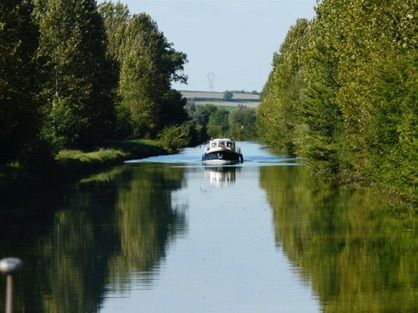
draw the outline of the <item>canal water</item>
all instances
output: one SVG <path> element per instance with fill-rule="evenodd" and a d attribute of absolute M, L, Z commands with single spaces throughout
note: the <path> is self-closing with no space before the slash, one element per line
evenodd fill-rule
<path fill-rule="evenodd" d="M 199 162 L 204 147 L 188 148 L 179 154 L 132 161 L 104 172 L 83 179 L 69 190 L 33 195 L 27 200 L 8 202 L 6 210 L 15 211 L 24 205 L 36 208 L 23 216 L 11 214 L 10 220 L 0 220 L 1 257 L 18 256 L 24 261 L 24 267 L 16 276 L 17 312 L 99 312 L 103 313 L 134 312 L 197 312 L 255 312 L 418 312 L 418 241 L 415 208 L 381 199 L 377 194 L 360 191 L 341 190 L 320 182 L 313 176 L 308 168 L 294 159 L 278 156 L 256 143 L 241 142 L 245 163 L 236 166 L 204 167 Z M 0 277 L 0 305 L 4 306 L 4 277 Z"/>

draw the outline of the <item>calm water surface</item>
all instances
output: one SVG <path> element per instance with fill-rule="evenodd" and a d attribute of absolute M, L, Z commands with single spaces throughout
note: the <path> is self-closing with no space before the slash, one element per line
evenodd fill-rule
<path fill-rule="evenodd" d="M 0 222 L 1 256 L 20 256 L 26 264 L 17 277 L 17 312 L 156 312 L 304 312 L 418 312 L 418 241 L 414 208 L 378 201 L 374 194 L 338 190 L 315 181 L 307 168 L 292 159 L 276 156 L 254 143 L 240 143 L 246 161 L 243 165 L 223 167 L 202 167 L 199 162 L 203 147 L 184 150 L 181 154 L 132 161 L 108 171 L 83 179 L 71 191 L 38 194 L 25 201 L 7 202 L 6 211 L 30 205 L 38 209 L 28 216 L 15 215 Z M 4 305 L 4 284 L 1 284 L 0 305 Z"/>

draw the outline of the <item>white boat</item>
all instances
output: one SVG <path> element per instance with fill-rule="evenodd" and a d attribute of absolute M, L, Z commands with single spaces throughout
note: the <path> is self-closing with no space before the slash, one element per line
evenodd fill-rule
<path fill-rule="evenodd" d="M 244 159 L 240 148 L 236 146 L 234 139 L 226 138 L 220 138 L 216 139 L 212 139 L 209 141 L 209 145 L 202 156 L 202 163 L 207 164 L 232 164 L 243 163 Z"/>

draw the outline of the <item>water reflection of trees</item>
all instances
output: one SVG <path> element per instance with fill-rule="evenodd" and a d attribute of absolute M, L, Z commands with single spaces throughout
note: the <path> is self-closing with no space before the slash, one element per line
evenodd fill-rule
<path fill-rule="evenodd" d="M 372 193 L 343 191 L 322 185 L 312 180 L 308 169 L 304 167 L 270 167 L 261 169 L 260 184 L 266 191 L 273 209 L 276 238 L 277 244 L 282 246 L 283 250 L 305 281 L 312 284 L 314 290 L 317 294 L 324 312 L 416 312 L 418 308 L 415 300 L 418 294 L 418 261 L 417 252 L 418 246 L 416 226 L 417 222 L 415 210 L 408 206 L 378 200 L 378 195 Z"/>
<path fill-rule="evenodd" d="M 0 246 L 0 256 L 18 256 L 24 260 L 24 267 L 17 277 L 17 312 L 98 312 L 109 287 L 125 290 L 132 272 L 145 273 L 147 277 L 154 277 L 153 272 L 164 258 L 169 242 L 186 229 L 184 211 L 172 206 L 172 192 L 181 187 L 183 176 L 183 169 L 172 169 L 161 166 L 157 168 L 143 167 L 121 167 L 82 182 L 60 202 L 54 202 L 55 210 L 40 206 L 36 210 L 46 209 L 45 219 L 32 219 L 33 224 L 26 218 L 19 219 L 19 223 L 23 223 L 29 227 L 19 231 L 15 230 L 16 226 L 1 222 L 3 234 L 15 234 L 9 240 Z M 4 285 L 0 280 L 0 292 L 4 295 Z M 0 296 L 0 306 L 4 307 L 4 299 Z"/>
<path fill-rule="evenodd" d="M 146 280 L 154 277 L 148 273 L 158 267 L 160 262 L 165 258 L 165 253 L 169 242 L 185 231 L 186 226 L 185 215 L 181 208 L 172 208 L 172 191 L 181 188 L 184 172 L 183 168 L 171 168 L 158 165 L 159 166 L 144 166 L 131 172 L 130 185 L 118 190 L 117 218 L 121 237 L 121 253 L 116 255 L 112 260 L 113 277 L 112 281 L 122 285 L 129 283 L 133 271 L 146 274 L 139 276 L 145 284 L 150 283 Z"/>

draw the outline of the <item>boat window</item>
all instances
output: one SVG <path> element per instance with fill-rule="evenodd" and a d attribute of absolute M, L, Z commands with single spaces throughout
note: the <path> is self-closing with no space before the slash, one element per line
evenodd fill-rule
<path fill-rule="evenodd" d="M 216 147 L 216 143 L 212 143 L 212 147 Z"/>
<path fill-rule="evenodd" d="M 227 145 L 227 147 L 231 147 L 231 142 L 228 142 Z"/>

